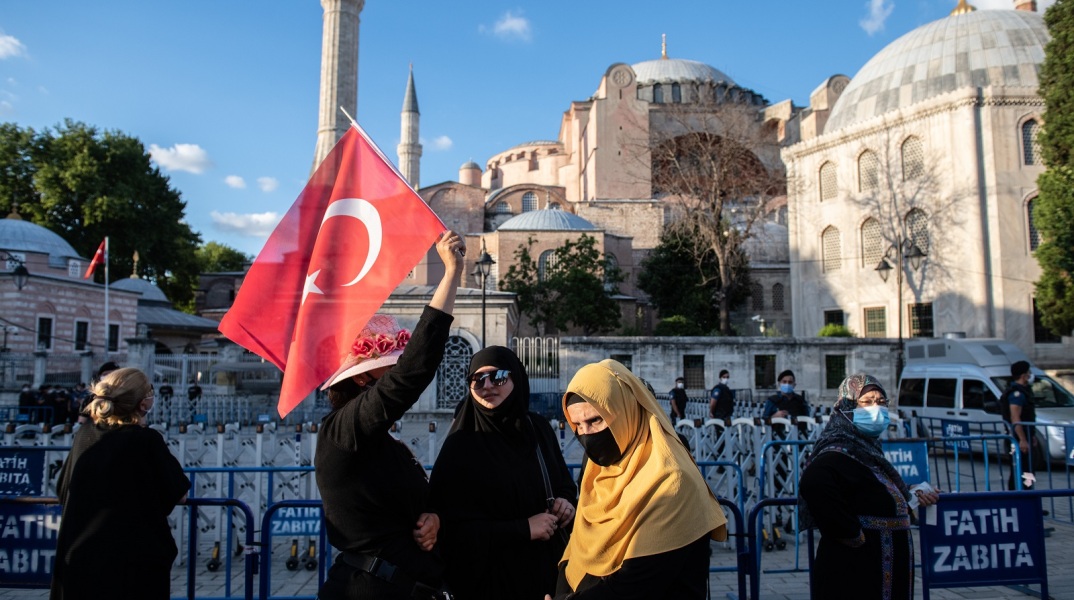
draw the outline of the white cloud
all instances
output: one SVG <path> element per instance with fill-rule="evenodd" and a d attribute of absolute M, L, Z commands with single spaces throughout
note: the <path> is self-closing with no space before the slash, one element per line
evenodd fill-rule
<path fill-rule="evenodd" d="M 453 140 L 449 137 L 445 135 L 436 137 L 432 141 L 432 148 L 435 150 L 450 150 L 453 146 Z"/>
<path fill-rule="evenodd" d="M 527 42 L 531 41 L 532 37 L 532 33 L 529 20 L 519 14 L 517 15 L 508 10 L 490 29 L 482 24 L 478 30 L 484 33 L 491 31 L 492 34 L 501 39 L 506 40 L 515 40 Z"/>
<path fill-rule="evenodd" d="M 279 183 L 277 179 L 273 177 L 258 177 L 257 183 L 260 190 L 267 193 L 275 191 L 279 187 Z"/>
<path fill-rule="evenodd" d="M 4 100 L 0 100 L 0 115 L 6 115 L 14 113 L 14 107 L 11 102 Z"/>
<path fill-rule="evenodd" d="M 246 189 L 246 183 L 243 177 L 236 175 L 228 175 L 224 180 L 225 184 L 232 188 L 237 189 Z"/>
<path fill-rule="evenodd" d="M 0 60 L 20 56 L 26 56 L 26 47 L 16 38 L 12 36 L 4 34 L 0 34 Z"/>
<path fill-rule="evenodd" d="M 210 215 L 216 229 L 224 232 L 235 233 L 250 237 L 266 237 L 271 233 L 282 217 L 277 212 L 253 213 L 242 214 L 231 212 L 223 213 L 213 210 Z"/>
<path fill-rule="evenodd" d="M 894 2 L 891 0 L 869 0 L 867 5 L 869 10 L 868 16 L 859 21 L 859 24 L 867 34 L 871 36 L 882 30 L 887 19 L 892 13 L 894 9 Z"/>
<path fill-rule="evenodd" d="M 170 171 L 185 171 L 196 174 L 200 174 L 213 165 L 204 149 L 196 144 L 188 144 L 178 143 L 169 148 L 162 148 L 154 144 L 150 144 L 150 154 L 153 160 L 164 169 Z"/>

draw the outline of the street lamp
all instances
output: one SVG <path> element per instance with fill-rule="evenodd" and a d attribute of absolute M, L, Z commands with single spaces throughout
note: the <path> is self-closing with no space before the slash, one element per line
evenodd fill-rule
<path fill-rule="evenodd" d="M 486 286 L 488 277 L 495 262 L 487 252 L 484 241 L 482 239 L 482 250 L 476 263 L 472 275 L 477 278 L 481 290 L 482 306 L 482 336 L 481 340 L 482 348 L 486 346 Z"/>
<path fill-rule="evenodd" d="M 16 287 L 20 292 L 28 282 L 30 274 L 23 260 L 11 253 L 5 250 L 0 250 L 3 254 L 3 259 L 9 262 L 13 262 L 18 263 L 12 271 L 12 276 Z"/>
<path fill-rule="evenodd" d="M 905 240 L 900 237 L 895 244 L 890 246 L 875 269 L 882 281 L 887 283 L 891 270 L 896 270 L 898 300 L 897 305 L 898 321 L 898 352 L 896 362 L 896 382 L 901 374 L 904 362 L 903 355 L 904 351 L 902 302 L 903 298 L 903 283 L 904 261 L 908 260 L 913 271 L 919 270 L 923 259 L 928 255 L 911 240 Z M 892 265 L 890 259 L 894 255 L 896 265 Z"/>

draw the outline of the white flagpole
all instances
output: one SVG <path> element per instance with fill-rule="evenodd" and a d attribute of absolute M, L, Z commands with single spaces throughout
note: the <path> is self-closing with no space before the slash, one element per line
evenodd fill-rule
<path fill-rule="evenodd" d="M 104 240 L 105 244 L 104 256 L 105 278 L 105 302 L 104 306 L 105 314 L 105 354 L 107 358 L 110 351 L 110 320 L 109 315 L 110 311 L 109 302 L 109 238 L 107 235 Z"/>

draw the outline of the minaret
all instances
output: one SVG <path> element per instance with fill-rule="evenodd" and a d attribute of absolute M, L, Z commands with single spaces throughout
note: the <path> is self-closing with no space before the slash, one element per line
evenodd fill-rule
<path fill-rule="evenodd" d="M 1037 12 L 1037 4 L 1036 0 L 1014 0 L 1015 10 L 1027 11 L 1032 12 Z"/>
<path fill-rule="evenodd" d="M 323 27 L 319 113 L 317 137 L 312 173 L 346 131 L 350 123 L 340 110 L 341 105 L 350 115 L 357 117 L 358 56 L 360 14 L 365 0 L 320 0 L 324 11 Z"/>
<path fill-rule="evenodd" d="M 420 116 L 416 94 L 412 64 L 411 66 L 401 114 L 401 127 L 400 142 L 397 148 L 399 169 L 401 173 L 414 189 L 418 189 L 420 177 L 420 158 L 422 154 L 422 147 L 419 141 L 419 122 Z"/>

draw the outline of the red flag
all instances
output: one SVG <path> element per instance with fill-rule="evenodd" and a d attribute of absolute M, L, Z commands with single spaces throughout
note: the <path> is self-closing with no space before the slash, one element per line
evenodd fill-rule
<path fill-rule="evenodd" d="M 219 329 L 226 337 L 270 361 L 285 372 L 277 411 L 283 417 L 335 371 L 359 331 L 424 255 L 445 226 L 358 127 L 351 127 L 327 156 L 270 237 L 247 274 L 233 306 L 222 319 Z"/>
<path fill-rule="evenodd" d="M 84 279 L 89 279 L 93 274 L 97 265 L 104 265 L 107 258 L 105 249 L 106 245 L 105 241 L 102 241 L 99 246 L 90 262 L 84 275 Z"/>

